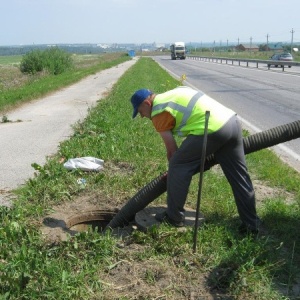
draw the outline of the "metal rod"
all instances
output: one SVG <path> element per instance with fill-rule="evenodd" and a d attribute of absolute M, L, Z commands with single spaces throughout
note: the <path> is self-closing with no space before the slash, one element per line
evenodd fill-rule
<path fill-rule="evenodd" d="M 194 234 L 193 243 L 193 250 L 194 254 L 196 252 L 197 234 L 198 226 L 198 222 L 200 206 L 201 197 L 204 168 L 206 155 L 207 137 L 208 124 L 210 113 L 210 111 L 206 111 L 205 114 L 205 124 L 203 142 L 201 159 L 200 166 L 200 173 L 199 182 L 198 193 L 197 204 L 195 222 Z"/>

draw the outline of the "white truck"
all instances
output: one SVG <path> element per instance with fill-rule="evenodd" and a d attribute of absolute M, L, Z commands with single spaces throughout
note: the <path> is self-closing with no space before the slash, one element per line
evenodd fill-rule
<path fill-rule="evenodd" d="M 176 42 L 170 45 L 171 54 L 171 58 L 172 60 L 176 60 L 177 58 L 184 59 L 186 58 L 186 50 L 185 43 L 183 42 Z"/>

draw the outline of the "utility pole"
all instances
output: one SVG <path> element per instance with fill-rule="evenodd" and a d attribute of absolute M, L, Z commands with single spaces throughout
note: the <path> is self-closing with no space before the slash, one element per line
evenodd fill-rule
<path fill-rule="evenodd" d="M 269 45 L 268 38 L 270 37 L 268 33 L 266 37 L 267 37 L 267 49 L 265 50 L 269 51 L 269 48 L 268 43 Z"/>
<path fill-rule="evenodd" d="M 228 51 L 228 38 L 227 40 L 227 53 Z"/>
<path fill-rule="evenodd" d="M 238 40 L 237 51 L 239 51 L 239 38 L 236 40 Z"/>
<path fill-rule="evenodd" d="M 293 47 L 292 49 L 293 45 L 293 35 L 295 31 L 294 32 L 293 27 L 291 31 L 290 31 L 292 35 L 291 40 L 291 53 L 292 55 L 292 51 Z"/>
<path fill-rule="evenodd" d="M 251 55 L 252 47 L 252 37 L 250 37 L 250 53 Z"/>

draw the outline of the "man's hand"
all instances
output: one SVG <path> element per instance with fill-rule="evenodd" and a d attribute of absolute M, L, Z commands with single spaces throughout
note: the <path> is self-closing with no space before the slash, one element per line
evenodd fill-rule
<path fill-rule="evenodd" d="M 160 132 L 160 134 L 165 144 L 167 155 L 168 161 L 176 151 L 178 147 L 176 142 L 171 131 L 162 131 L 164 132 Z"/>

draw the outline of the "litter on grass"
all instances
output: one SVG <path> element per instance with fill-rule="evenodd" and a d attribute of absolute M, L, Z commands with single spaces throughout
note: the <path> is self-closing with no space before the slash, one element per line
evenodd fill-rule
<path fill-rule="evenodd" d="M 103 169 L 104 161 L 104 160 L 98 158 L 92 157 L 82 157 L 78 158 L 72 158 L 68 160 L 68 161 L 64 163 L 64 167 L 69 170 L 82 169 L 80 170 L 87 171 L 100 171 Z"/>

